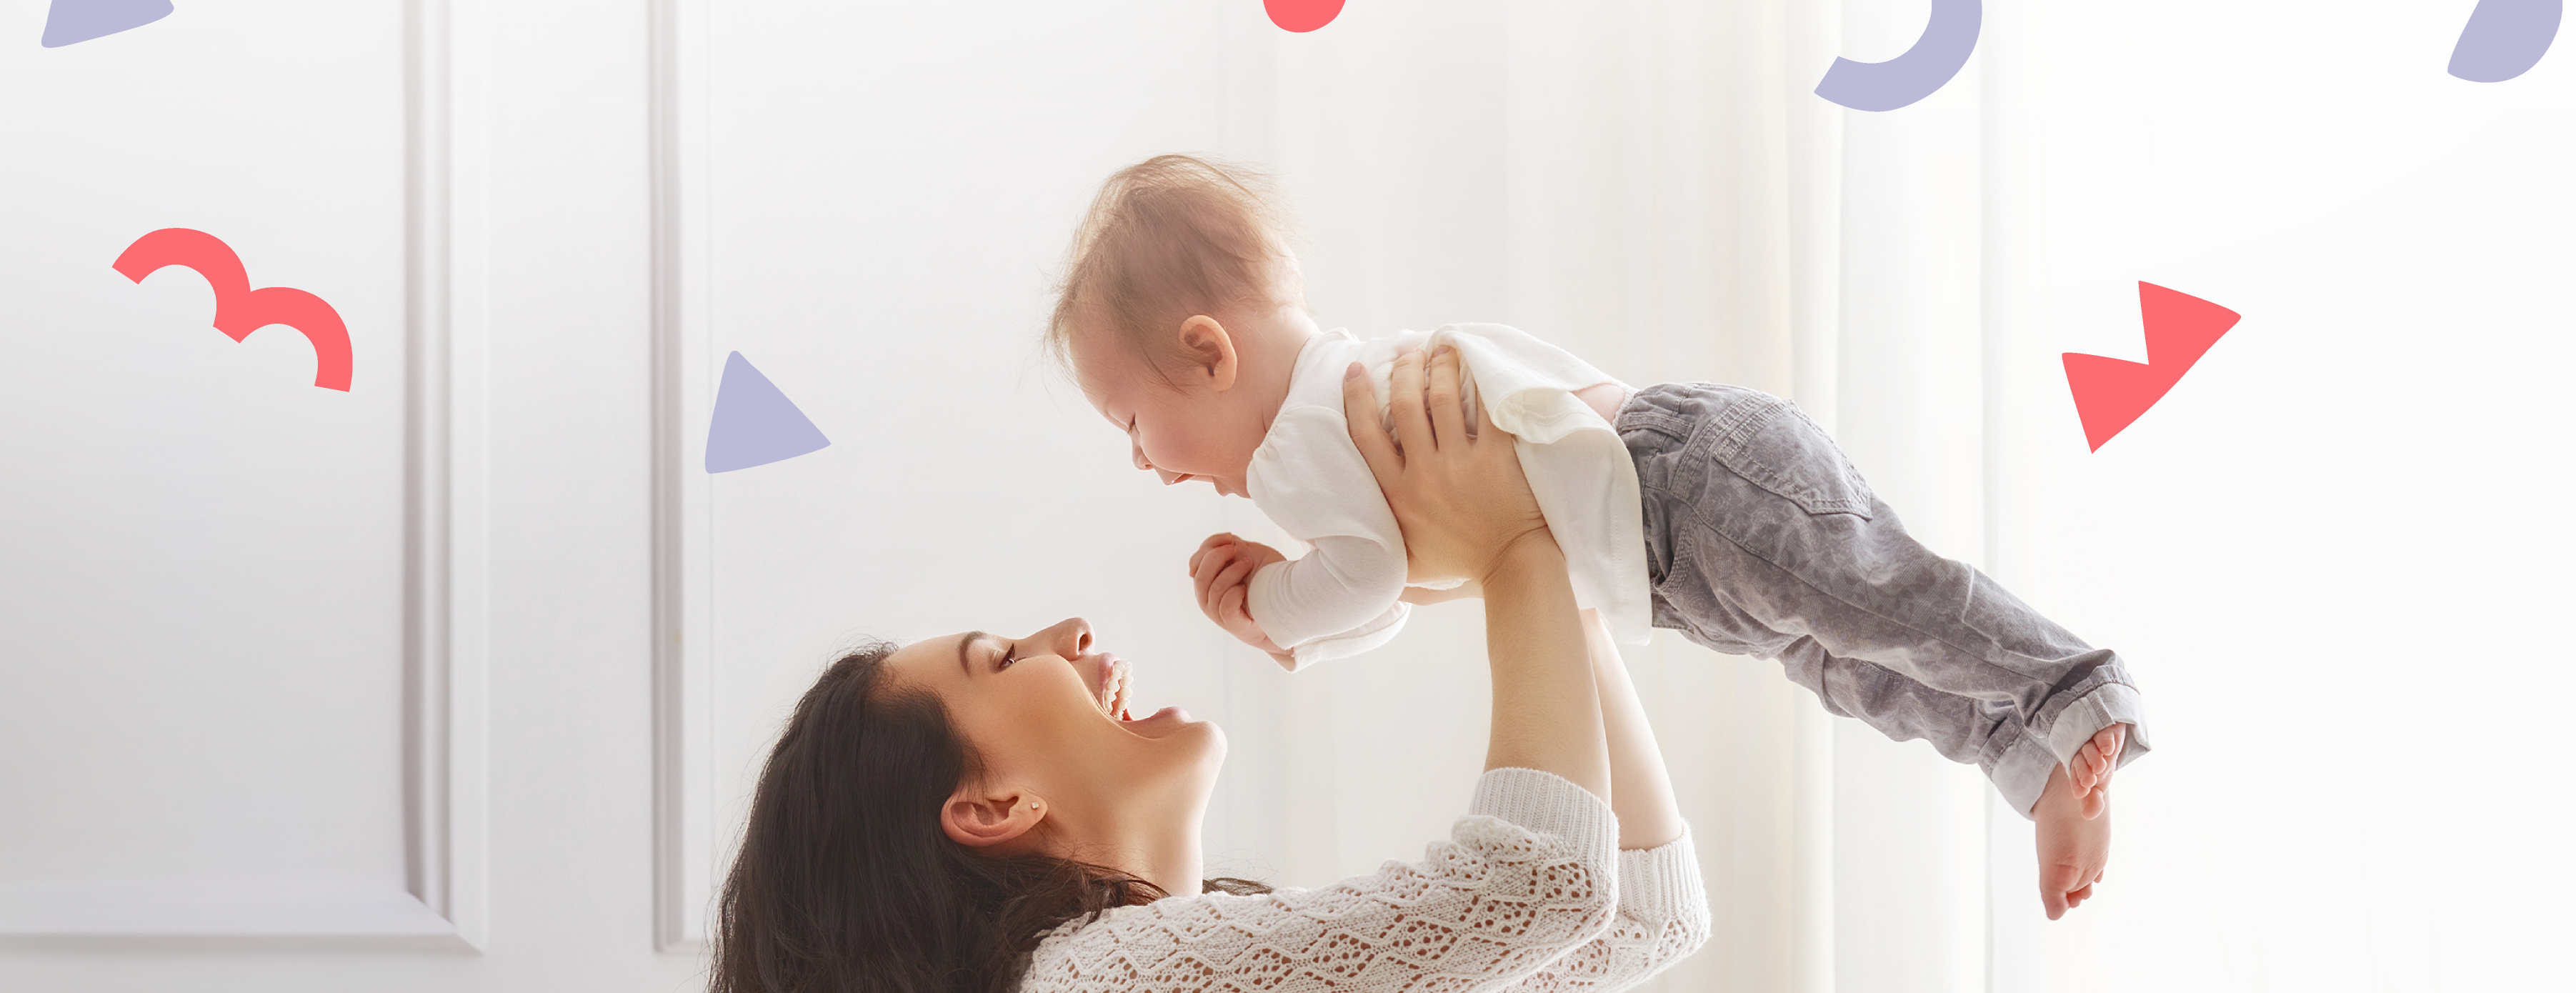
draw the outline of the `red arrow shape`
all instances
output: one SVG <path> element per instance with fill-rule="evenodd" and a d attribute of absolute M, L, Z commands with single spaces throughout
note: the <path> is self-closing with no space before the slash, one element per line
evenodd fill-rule
<path fill-rule="evenodd" d="M 303 290 L 284 287 L 250 288 L 243 264 L 233 250 L 216 237 L 194 229 L 174 228 L 151 231 L 131 244 L 114 263 L 114 269 L 136 283 L 165 266 L 178 265 L 192 269 L 206 279 L 216 296 L 214 327 L 238 343 L 259 327 L 283 323 L 303 333 L 315 348 L 317 364 L 315 387 L 349 391 L 353 364 L 350 341 L 343 320 L 327 302 Z"/>
<path fill-rule="evenodd" d="M 2081 353 L 2063 353 L 2063 360 L 2070 387 L 2087 440 L 2094 451 L 2149 410 L 2242 317 L 2238 313 L 2205 300 L 2141 281 L 2139 293 L 2149 361 L 2145 364 Z"/>

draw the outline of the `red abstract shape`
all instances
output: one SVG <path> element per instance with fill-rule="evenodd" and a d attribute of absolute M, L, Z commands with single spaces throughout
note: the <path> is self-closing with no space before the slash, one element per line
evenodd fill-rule
<path fill-rule="evenodd" d="M 1276 26 L 1288 31 L 1300 33 L 1315 31 L 1328 24 L 1336 18 L 1344 6 L 1344 0 L 1264 0 L 1265 11 Z"/>
<path fill-rule="evenodd" d="M 131 244 L 114 263 L 115 270 L 137 283 L 159 269 L 173 264 L 193 269 L 209 282 L 217 300 L 213 326 L 238 343 L 260 327 L 282 323 L 304 333 L 314 348 L 318 365 L 314 386 L 349 391 L 354 357 L 343 319 L 325 301 L 305 291 L 286 287 L 250 288 L 243 263 L 225 243 L 211 235 L 191 229 L 169 228 L 148 233 Z"/>
<path fill-rule="evenodd" d="M 2242 318 L 2238 313 L 2210 302 L 2143 281 L 2138 286 L 2149 362 L 2145 364 L 2081 353 L 2063 353 L 2063 360 L 2071 391 L 2091 450 L 2096 451 L 2160 400 L 2215 342 Z"/>

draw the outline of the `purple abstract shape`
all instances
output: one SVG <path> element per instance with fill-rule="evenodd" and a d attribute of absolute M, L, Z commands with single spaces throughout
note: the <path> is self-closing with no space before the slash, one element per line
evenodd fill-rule
<path fill-rule="evenodd" d="M 2452 76 L 2475 82 L 2499 82 L 2512 79 L 2531 69 L 2550 47 L 2562 16 L 2562 0 L 2480 0 L 2463 30 L 2447 69 Z"/>
<path fill-rule="evenodd" d="M 1813 92 L 1840 106 L 1866 111 L 1885 111 L 1901 108 L 1928 97 L 1955 76 L 1973 52 L 1981 30 L 1981 0 L 1932 0 L 1930 19 L 1924 32 L 1907 52 L 1886 62 L 1864 63 L 1838 57 Z"/>
<path fill-rule="evenodd" d="M 807 454 L 828 446 L 830 442 L 781 391 L 737 352 L 728 355 L 711 418 L 704 467 L 706 473 L 720 473 L 762 465 Z"/>
<path fill-rule="evenodd" d="M 166 17 L 174 11 L 172 0 L 52 0 L 41 43 L 46 48 L 62 47 L 145 25 Z"/>

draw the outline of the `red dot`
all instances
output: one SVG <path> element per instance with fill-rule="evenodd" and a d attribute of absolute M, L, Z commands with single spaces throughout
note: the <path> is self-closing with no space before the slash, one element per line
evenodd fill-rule
<path fill-rule="evenodd" d="M 1264 0 L 1265 10 L 1274 24 L 1287 31 L 1301 33 L 1314 31 L 1328 24 L 1336 18 L 1343 6 L 1345 0 Z"/>

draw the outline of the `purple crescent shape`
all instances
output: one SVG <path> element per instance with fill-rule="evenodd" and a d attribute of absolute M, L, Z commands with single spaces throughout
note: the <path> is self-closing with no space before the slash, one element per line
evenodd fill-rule
<path fill-rule="evenodd" d="M 52 0 L 41 43 L 46 48 L 62 47 L 149 24 L 171 14 L 174 8 L 170 0 Z"/>
<path fill-rule="evenodd" d="M 720 473 L 762 465 L 807 454 L 825 448 L 831 443 L 807 417 L 737 351 L 728 355 L 711 418 L 704 467 L 706 473 Z"/>
<path fill-rule="evenodd" d="M 2512 79 L 2531 69 L 2550 47 L 2562 16 L 2562 0 L 2480 0 L 2463 30 L 2447 69 L 2452 76 L 2475 82 L 2499 82 Z"/>
<path fill-rule="evenodd" d="M 1819 96 L 1841 106 L 1864 111 L 1885 111 L 1901 108 L 1926 98 L 1947 83 L 1964 65 L 1974 49 L 1981 29 L 1981 0 L 1932 0 L 1929 24 L 1913 46 L 1903 54 L 1887 62 L 1865 63 L 1838 57 L 1814 91 Z"/>

